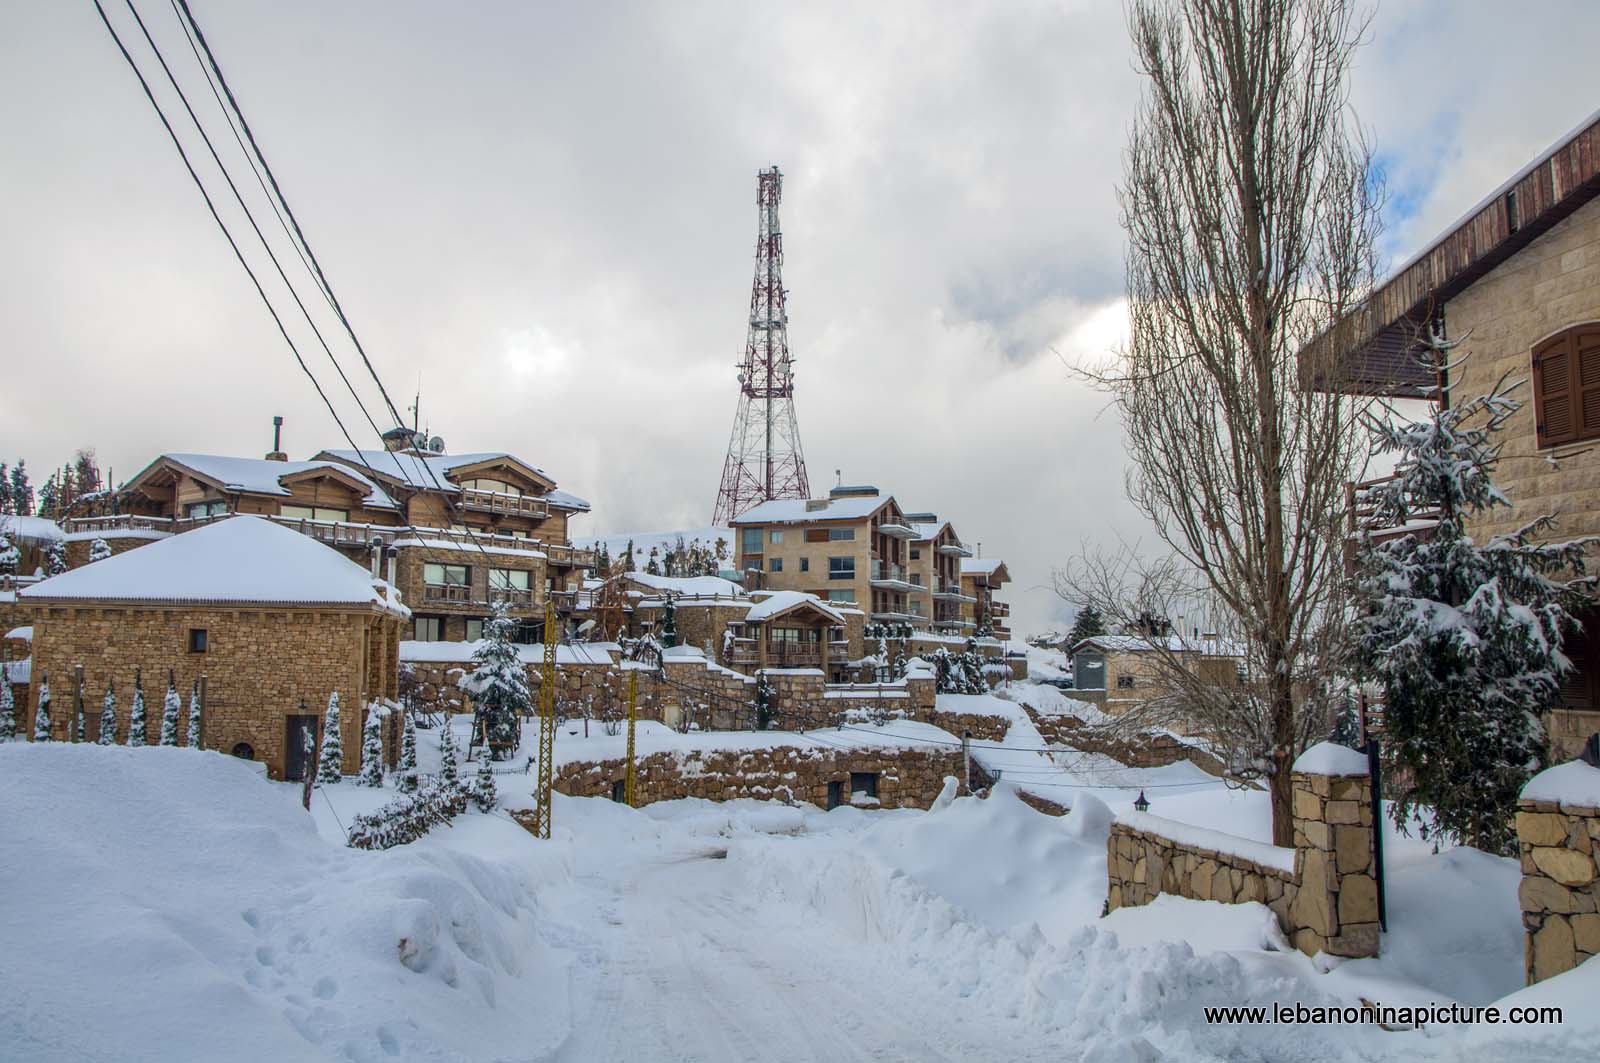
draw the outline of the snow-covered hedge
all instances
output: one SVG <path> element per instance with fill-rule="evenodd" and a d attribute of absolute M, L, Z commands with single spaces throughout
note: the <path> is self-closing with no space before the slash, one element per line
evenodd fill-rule
<path fill-rule="evenodd" d="M 469 798 L 466 792 L 457 787 L 449 787 L 431 778 L 413 794 L 403 794 L 371 813 L 355 816 L 346 843 L 355 848 L 379 850 L 415 841 L 435 826 L 447 824 L 455 816 L 465 812 Z"/>

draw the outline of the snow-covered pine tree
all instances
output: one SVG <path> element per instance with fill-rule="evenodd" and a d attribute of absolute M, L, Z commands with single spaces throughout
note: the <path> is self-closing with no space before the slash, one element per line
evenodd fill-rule
<path fill-rule="evenodd" d="M 93 563 L 107 559 L 112 556 L 112 550 L 108 543 L 102 538 L 97 537 L 91 543 L 89 551 L 89 562 Z"/>
<path fill-rule="evenodd" d="M 142 689 L 142 676 L 136 671 L 135 685 L 127 741 L 129 747 L 144 747 L 147 741 L 147 715 L 145 701 Z"/>
<path fill-rule="evenodd" d="M 460 785 L 458 763 L 451 729 L 447 714 L 444 726 L 440 730 L 440 769 L 439 778 L 442 786 L 452 792 L 458 789 Z"/>
<path fill-rule="evenodd" d="M 959 659 L 960 686 L 962 693 L 979 694 L 987 692 L 988 688 L 983 672 L 983 658 L 976 645 L 975 637 L 969 639 Z"/>
<path fill-rule="evenodd" d="M 16 719 L 14 698 L 4 665 L 0 663 L 0 742 L 9 742 L 16 738 Z"/>
<path fill-rule="evenodd" d="M 402 737 L 397 786 L 401 793 L 411 794 L 417 792 L 418 782 L 418 775 L 415 725 L 410 712 L 404 712 L 402 719 Z"/>
<path fill-rule="evenodd" d="M 45 556 L 45 570 L 47 576 L 55 576 L 67 572 L 69 568 L 65 541 L 56 540 L 47 548 Z"/>
<path fill-rule="evenodd" d="M 342 780 L 343 770 L 340 701 L 338 691 L 333 691 L 330 696 L 326 711 L 316 780 L 320 784 L 336 784 Z"/>
<path fill-rule="evenodd" d="M 633 541 L 629 539 L 622 558 L 624 572 L 631 572 L 636 570 Z"/>
<path fill-rule="evenodd" d="M 21 557 L 19 549 L 4 535 L 0 533 L 0 576 L 14 576 L 20 564 Z"/>
<path fill-rule="evenodd" d="M 51 732 L 51 696 L 47 671 L 42 671 L 33 736 L 34 741 L 50 741 L 52 737 Z"/>
<path fill-rule="evenodd" d="M 176 688 L 174 675 L 169 670 L 169 683 L 164 700 L 159 744 L 163 746 L 178 746 L 178 725 L 181 709 L 181 700 Z"/>
<path fill-rule="evenodd" d="M 662 612 L 661 642 L 664 647 L 672 647 L 677 645 L 677 632 L 674 596 L 669 592 L 665 595 Z"/>
<path fill-rule="evenodd" d="M 611 574 L 611 559 L 606 543 L 600 542 L 596 560 L 596 576 L 601 579 L 609 578 Z"/>
<path fill-rule="evenodd" d="M 379 703 L 373 702 L 368 706 L 363 727 L 363 739 L 361 753 L 360 784 L 369 787 L 382 787 L 384 778 L 382 725 L 384 714 Z"/>
<path fill-rule="evenodd" d="M 98 736 L 97 740 L 99 745 L 116 745 L 116 702 L 113 681 L 109 678 L 103 699 Z"/>
<path fill-rule="evenodd" d="M 32 515 L 34 511 L 34 493 L 24 460 L 19 459 L 11 471 L 11 502 L 15 514 L 22 516 Z"/>
<path fill-rule="evenodd" d="M 474 670 L 458 679 L 458 687 L 472 697 L 475 711 L 474 733 L 486 734 L 492 757 L 504 760 L 513 755 L 518 741 L 519 717 L 531 709 L 532 697 L 526 671 L 515 644 L 511 640 L 515 625 L 504 602 L 496 602 L 484 625 L 484 634 L 473 653 Z M 556 637 L 554 632 L 546 632 L 544 638 Z"/>
<path fill-rule="evenodd" d="M 651 575 L 662 575 L 659 560 L 659 552 L 657 547 L 652 546 L 649 554 L 645 572 Z"/>
<path fill-rule="evenodd" d="M 1559 648 L 1563 635 L 1577 630 L 1569 610 L 1593 589 L 1593 579 L 1584 578 L 1584 550 L 1594 539 L 1542 544 L 1534 538 L 1554 525 L 1548 514 L 1480 544 L 1464 530 L 1470 522 L 1509 502 L 1491 480 L 1500 450 L 1492 437 L 1520 407 L 1504 378 L 1491 394 L 1434 408 L 1425 420 L 1404 424 L 1372 422 L 1376 452 L 1398 454 L 1397 476 L 1367 492 L 1379 527 L 1404 527 L 1420 513 L 1438 514 L 1432 532 L 1362 543 L 1357 579 L 1356 659 L 1360 678 L 1378 682 L 1384 693 L 1384 754 L 1388 764 L 1413 782 L 1394 802 L 1394 820 L 1404 828 L 1419 807 L 1432 810 L 1424 832 L 1438 833 L 1492 853 L 1514 853 L 1513 818 L 1520 789 L 1540 763 L 1543 743 L 1539 719 L 1556 701 L 1560 678 L 1571 666 Z M 1436 366 L 1443 366 L 1453 345 L 1434 332 L 1426 340 Z"/>
<path fill-rule="evenodd" d="M 1079 610 L 1073 626 L 1066 640 L 1066 648 L 1068 649 L 1085 639 L 1097 637 L 1106 633 L 1102 615 L 1092 603 Z"/>
<path fill-rule="evenodd" d="M 81 671 L 78 675 L 73 712 L 73 740 L 79 743 L 86 742 L 85 680 Z"/>
<path fill-rule="evenodd" d="M 771 684 L 764 671 L 758 674 L 755 692 L 756 722 L 756 729 L 764 731 L 770 727 L 774 694 Z"/>
<path fill-rule="evenodd" d="M 491 758 L 486 756 L 479 759 L 477 773 L 472 795 L 473 800 L 481 811 L 487 813 L 493 810 L 497 802 L 497 791 L 492 769 Z"/>
<path fill-rule="evenodd" d="M 197 679 L 193 682 L 187 720 L 186 743 L 190 748 L 197 749 L 201 747 L 201 742 L 203 723 L 203 707 L 201 701 L 199 683 Z"/>

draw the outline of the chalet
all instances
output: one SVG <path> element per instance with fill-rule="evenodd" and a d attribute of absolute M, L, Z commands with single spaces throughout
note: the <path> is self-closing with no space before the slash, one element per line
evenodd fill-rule
<path fill-rule="evenodd" d="M 1231 642 L 1213 637 L 1188 638 L 1175 635 L 1155 638 L 1139 635 L 1101 635 L 1079 641 L 1068 650 L 1074 678 L 1074 693 L 1101 705 L 1105 711 L 1116 716 L 1172 694 L 1167 669 L 1175 663 L 1211 686 L 1225 687 L 1238 686 L 1244 659 L 1243 648 Z M 1177 730 L 1186 730 L 1181 719 L 1169 721 Z"/>
<path fill-rule="evenodd" d="M 1543 513 L 1555 514 L 1557 525 L 1548 535 L 1564 539 L 1600 533 L 1600 367 L 1600 128 L 1598 112 L 1506 181 L 1380 285 L 1337 334 L 1338 375 L 1323 385 L 1358 394 L 1449 402 L 1451 397 L 1489 393 L 1502 376 L 1529 381 L 1521 410 L 1505 424 L 1496 482 L 1512 504 L 1495 510 L 1469 532 L 1480 539 L 1512 530 Z M 1568 677 L 1551 720 L 1551 736 L 1559 753 L 1571 755 L 1600 727 L 1600 612 L 1582 615 L 1584 634 L 1563 647 L 1578 669 Z M 1435 378 L 1417 359 L 1417 338 L 1430 321 L 1461 344 L 1444 379 Z"/>

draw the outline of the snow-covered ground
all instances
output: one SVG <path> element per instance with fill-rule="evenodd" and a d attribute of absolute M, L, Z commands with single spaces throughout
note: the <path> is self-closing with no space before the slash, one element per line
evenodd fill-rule
<path fill-rule="evenodd" d="M 242 761 L 185 750 L 15 744 L 0 746 L 0 897 L 0 1058 L 36 1060 L 883 1060 L 1594 1059 L 1600 964 L 1523 991 L 1515 862 L 1389 836 L 1390 922 L 1382 958 L 1324 966 L 1285 948 L 1266 909 L 1170 899 L 1103 918 L 1106 830 L 1125 790 L 1080 788 L 1065 819 L 1035 813 L 1002 784 L 990 799 L 956 798 L 927 813 L 680 800 L 633 811 L 602 799 L 556 799 L 553 841 L 537 842 L 502 812 L 469 812 L 414 844 L 379 853 L 345 849 L 341 824 L 392 795 L 346 782 L 318 791 L 312 817 L 300 809 L 298 786 L 269 783 Z M 1206 1004 L 1493 1001 L 1514 992 L 1516 1003 L 1562 1002 L 1566 1025 L 1387 1032 L 1373 1027 L 1206 1025 Z M 1161 815 L 1265 840 L 1264 794 L 1177 786 L 1151 798 Z M 577 723 L 561 740 L 571 750 L 615 741 Z M 496 777 L 511 800 L 532 782 L 514 771 Z M 424 768 L 438 759 L 436 731 L 420 736 Z"/>

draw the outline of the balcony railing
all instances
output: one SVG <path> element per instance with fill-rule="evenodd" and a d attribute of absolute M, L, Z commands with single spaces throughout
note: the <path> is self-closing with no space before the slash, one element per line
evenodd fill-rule
<path fill-rule="evenodd" d="M 462 489 L 462 504 L 466 509 L 494 514 L 523 516 L 541 520 L 548 516 L 548 505 L 536 497 L 473 489 Z"/>
<path fill-rule="evenodd" d="M 936 548 L 939 553 L 960 557 L 971 557 L 974 552 L 963 543 L 957 542 L 947 542 L 938 544 Z"/>
<path fill-rule="evenodd" d="M 872 585 L 918 592 L 924 588 L 912 583 L 904 566 L 886 563 L 876 560 L 871 563 L 869 579 Z"/>
<path fill-rule="evenodd" d="M 1009 617 L 1011 611 L 1008 603 L 996 601 L 991 601 L 990 610 L 991 617 L 996 619 L 1000 618 Z"/>
<path fill-rule="evenodd" d="M 774 642 L 768 645 L 766 666 L 777 668 L 821 667 L 821 650 L 819 644 L 805 643 Z M 729 661 L 733 664 L 752 666 L 760 666 L 759 647 L 755 641 L 741 639 L 734 642 L 729 649 Z"/>
<path fill-rule="evenodd" d="M 509 606 L 516 607 L 528 607 L 534 604 L 533 593 L 531 589 L 519 588 L 491 588 L 488 593 L 490 603 L 503 602 Z"/>
<path fill-rule="evenodd" d="M 916 538 L 917 534 L 916 530 L 909 525 L 896 521 L 890 520 L 873 526 L 876 532 L 895 538 L 912 539 Z"/>
<path fill-rule="evenodd" d="M 963 593 L 958 582 L 940 581 L 934 591 L 934 597 L 940 600 L 954 602 L 975 602 L 977 598 Z"/>
<path fill-rule="evenodd" d="M 472 601 L 471 588 L 465 585 L 455 584 L 423 584 L 423 601 L 431 602 L 467 603 Z"/>

